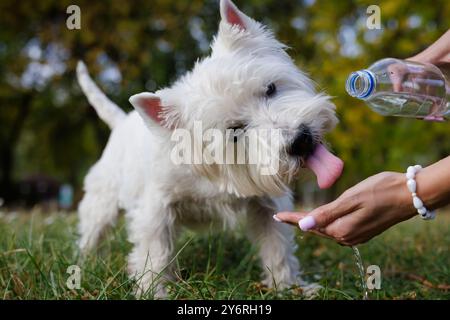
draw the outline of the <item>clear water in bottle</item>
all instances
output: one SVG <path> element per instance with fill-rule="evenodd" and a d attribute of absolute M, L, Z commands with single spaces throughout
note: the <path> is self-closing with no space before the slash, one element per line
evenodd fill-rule
<path fill-rule="evenodd" d="M 351 96 L 364 100 L 373 111 L 385 116 L 395 116 L 421 118 L 427 120 L 440 121 L 450 118 L 449 92 L 450 86 L 441 70 L 432 64 L 423 64 L 406 60 L 402 60 L 391 58 L 386 58 L 375 63 L 367 69 L 361 70 L 354 72 L 347 78 L 346 89 Z"/>

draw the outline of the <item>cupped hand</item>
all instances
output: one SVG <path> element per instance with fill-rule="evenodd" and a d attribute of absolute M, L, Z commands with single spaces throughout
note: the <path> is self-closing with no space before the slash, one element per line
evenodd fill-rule
<path fill-rule="evenodd" d="M 413 208 L 411 195 L 405 185 L 406 181 L 404 174 L 391 172 L 384 172 L 370 177 L 344 192 L 339 198 L 308 213 L 292 212 L 282 212 L 275 215 L 274 219 L 297 225 L 304 231 L 309 231 L 325 237 L 333 239 L 341 244 L 350 246 L 366 242 L 395 224 L 408 219 L 415 215 L 417 211 Z"/>

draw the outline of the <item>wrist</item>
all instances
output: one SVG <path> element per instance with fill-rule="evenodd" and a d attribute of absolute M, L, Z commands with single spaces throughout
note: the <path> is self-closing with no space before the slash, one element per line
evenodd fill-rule
<path fill-rule="evenodd" d="M 388 192 L 392 195 L 392 204 L 398 209 L 399 219 L 404 220 L 409 219 L 417 215 L 417 211 L 414 207 L 412 197 L 406 185 L 406 181 L 405 174 L 396 172 L 391 175 L 392 178 L 390 183 L 392 188 L 387 189 L 392 191 Z"/>
<path fill-rule="evenodd" d="M 387 195 L 386 201 L 386 205 L 391 208 L 395 208 L 395 213 L 397 216 L 396 220 L 401 221 L 409 219 L 413 217 L 417 214 L 417 210 L 414 207 L 411 194 L 408 189 L 406 185 L 406 179 L 404 173 L 394 172 L 389 172 L 389 174 L 385 176 L 385 178 L 383 182 L 384 194 Z"/>
<path fill-rule="evenodd" d="M 438 208 L 440 203 L 440 193 L 438 189 L 433 186 L 432 176 L 430 176 L 430 168 L 424 168 L 421 172 L 417 173 L 416 177 L 417 185 L 417 193 L 420 197 L 424 203 L 430 210 L 434 210 Z"/>
<path fill-rule="evenodd" d="M 447 157 L 423 169 L 417 176 L 417 185 L 418 189 L 417 192 L 429 210 L 434 210 L 446 205 L 450 204 L 450 157 Z"/>

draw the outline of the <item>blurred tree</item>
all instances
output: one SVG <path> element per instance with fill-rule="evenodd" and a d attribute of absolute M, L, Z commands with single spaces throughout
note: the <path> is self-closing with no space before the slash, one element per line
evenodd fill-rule
<path fill-rule="evenodd" d="M 197 58 L 208 53 L 209 43 L 217 29 L 219 16 L 218 1 L 212 0 L 81 1 L 55 0 L 27 1 L 1 0 L 0 6 L 0 196 L 9 200 L 14 198 L 14 182 L 32 173 L 46 173 L 79 187 L 84 174 L 99 156 L 109 133 L 81 93 L 76 82 L 74 71 L 77 60 L 83 59 L 98 82 L 112 99 L 129 111 L 128 96 L 143 90 L 152 91 L 168 84 L 191 67 Z M 235 0 L 243 11 L 273 28 L 280 39 L 292 48 L 289 52 L 303 70 L 307 71 L 323 90 L 334 96 L 341 123 L 329 137 L 332 147 L 346 162 L 345 172 L 339 183 L 330 191 L 329 197 L 373 173 L 384 170 L 403 170 L 408 164 L 416 162 L 427 164 L 449 154 L 450 144 L 448 124 L 429 123 L 404 119 L 383 118 L 372 112 L 360 102 L 347 96 L 344 90 L 345 79 L 351 71 L 362 68 L 381 58 L 389 56 L 405 58 L 414 54 L 430 44 L 449 28 L 450 4 L 447 0 L 430 1 L 380 1 L 382 30 L 367 30 L 365 23 L 367 17 L 366 10 L 373 1 L 269 0 Z M 76 3 L 81 9 L 81 30 L 69 30 L 66 26 L 66 7 Z"/>

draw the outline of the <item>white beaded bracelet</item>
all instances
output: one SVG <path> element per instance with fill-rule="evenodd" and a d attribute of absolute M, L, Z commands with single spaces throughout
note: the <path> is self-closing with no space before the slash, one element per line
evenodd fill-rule
<path fill-rule="evenodd" d="M 428 211 L 424 205 L 422 201 L 418 196 L 416 192 L 417 184 L 415 180 L 415 175 L 423 168 L 419 164 L 414 166 L 408 166 L 406 174 L 407 182 L 407 186 L 408 190 L 412 193 L 413 204 L 420 216 L 425 220 L 430 220 L 435 218 L 435 211 Z"/>

